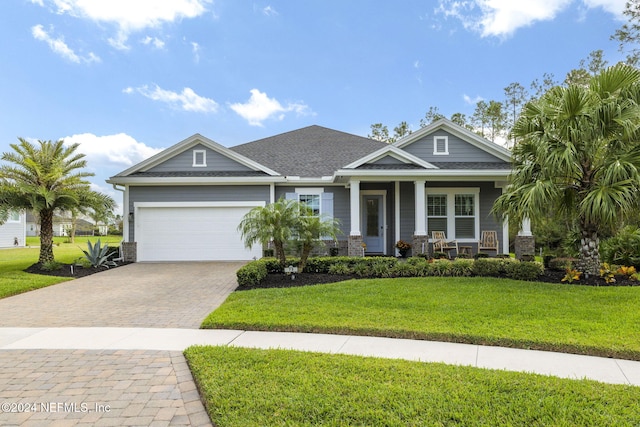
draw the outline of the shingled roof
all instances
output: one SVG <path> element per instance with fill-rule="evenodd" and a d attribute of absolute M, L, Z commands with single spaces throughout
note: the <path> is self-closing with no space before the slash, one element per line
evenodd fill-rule
<path fill-rule="evenodd" d="M 331 176 L 335 171 L 364 156 L 386 146 L 386 143 L 314 125 L 307 127 L 229 148 L 230 149 L 286 176 L 314 177 Z"/>

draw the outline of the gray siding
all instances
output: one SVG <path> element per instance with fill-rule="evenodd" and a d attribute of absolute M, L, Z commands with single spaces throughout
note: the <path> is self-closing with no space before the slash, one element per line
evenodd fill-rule
<path fill-rule="evenodd" d="M 438 130 L 402 148 L 409 153 L 428 162 L 501 162 L 502 160 L 447 132 L 443 130 Z M 448 155 L 434 155 L 434 136 L 448 136 Z"/>
<path fill-rule="evenodd" d="M 395 158 L 391 156 L 386 156 L 374 162 L 369 163 L 371 164 L 390 165 L 404 164 L 402 162 Z"/>
<path fill-rule="evenodd" d="M 270 198 L 270 186 L 263 186 L 256 185 L 252 186 L 131 186 L 129 189 L 129 211 L 133 212 L 135 202 L 189 202 L 262 201 L 269 204 Z M 134 225 L 131 221 L 129 224 L 129 241 L 135 241 L 134 230 Z M 179 227 L 180 223 L 175 225 Z"/>
<path fill-rule="evenodd" d="M 148 172 L 164 172 L 199 171 L 248 171 L 253 170 L 248 167 L 237 162 L 217 152 L 205 147 L 204 145 L 199 144 L 180 153 L 160 164 L 148 170 Z M 206 167 L 193 167 L 193 150 L 206 150 Z"/>
<path fill-rule="evenodd" d="M 413 236 L 415 229 L 415 193 L 414 184 L 411 182 L 400 182 L 400 239 L 408 242 L 412 242 Z"/>

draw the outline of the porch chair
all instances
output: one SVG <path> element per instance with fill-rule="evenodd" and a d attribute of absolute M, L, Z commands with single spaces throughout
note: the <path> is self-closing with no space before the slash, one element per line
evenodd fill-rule
<path fill-rule="evenodd" d="M 481 238 L 478 244 L 478 251 L 480 252 L 483 250 L 492 250 L 496 251 L 496 256 L 499 252 L 499 243 L 496 231 L 481 231 Z"/>
<path fill-rule="evenodd" d="M 433 247 L 434 252 L 447 252 L 450 259 L 451 257 L 450 250 L 456 250 L 456 255 L 459 251 L 457 241 L 455 240 L 447 241 L 446 235 L 444 231 L 432 231 Z"/>

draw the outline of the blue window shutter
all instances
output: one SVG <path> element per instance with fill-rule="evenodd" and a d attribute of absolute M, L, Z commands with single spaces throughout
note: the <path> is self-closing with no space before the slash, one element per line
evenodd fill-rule
<path fill-rule="evenodd" d="M 324 192 L 321 195 L 321 204 L 322 210 L 321 215 L 327 218 L 334 218 L 334 193 Z"/>

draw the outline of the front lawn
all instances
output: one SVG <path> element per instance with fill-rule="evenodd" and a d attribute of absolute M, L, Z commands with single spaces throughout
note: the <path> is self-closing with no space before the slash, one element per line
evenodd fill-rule
<path fill-rule="evenodd" d="M 220 328 L 364 335 L 449 341 L 577 353 L 640 360 L 640 287 L 594 287 L 521 281 L 480 277 L 450 278 L 421 278 L 367 279 L 296 288 L 272 289 L 259 289 L 234 293 L 203 322 L 202 328 Z"/>
<path fill-rule="evenodd" d="M 277 350 L 263 350 L 228 347 L 190 347 L 185 354 L 212 421 L 219 426 L 259 426 L 290 425 L 301 426 L 324 425 L 399 426 L 434 425 L 494 426 L 503 425 L 532 426 L 640 426 L 640 387 L 603 384 L 585 380 L 579 381 L 519 373 L 395 360 Z"/>
<path fill-rule="evenodd" d="M 39 247 L 0 249 L 0 298 L 3 298 L 69 280 L 68 278 L 30 274 L 22 271 L 38 261 L 39 253 Z M 87 248 L 86 242 L 90 239 L 93 243 L 99 238 L 95 237 L 77 237 L 75 244 L 61 243 L 65 238 L 54 238 L 54 256 L 57 262 L 71 263 L 78 258 L 83 256 L 82 250 Z M 114 245 L 120 242 L 122 236 L 100 236 L 102 243 L 108 243 Z M 39 244 L 39 238 L 27 238 L 27 243 L 31 245 Z"/>

